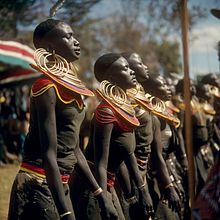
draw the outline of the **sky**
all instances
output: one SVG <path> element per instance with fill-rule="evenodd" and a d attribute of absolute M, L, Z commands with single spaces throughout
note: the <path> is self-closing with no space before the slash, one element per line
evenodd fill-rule
<path fill-rule="evenodd" d="M 219 73 L 220 69 L 220 63 L 218 59 L 217 45 L 220 40 L 220 20 L 215 17 L 210 13 L 210 9 L 218 7 L 220 10 L 220 1 L 214 0 L 188 0 L 188 7 L 190 7 L 193 3 L 197 3 L 207 10 L 207 17 L 198 22 L 189 33 L 189 69 L 191 78 L 196 78 L 197 74 L 202 75 L 212 72 Z M 109 13 L 109 14 L 117 10 L 120 10 L 117 0 L 105 0 L 95 6 L 91 12 L 99 16 L 105 15 Z M 182 44 L 180 36 L 170 36 L 170 39 L 174 39 L 178 41 L 181 47 L 181 56 L 182 54 Z"/>
<path fill-rule="evenodd" d="M 197 39 L 190 41 L 189 53 L 190 57 L 190 69 L 192 73 L 194 73 L 198 72 L 202 74 L 204 74 L 208 72 L 219 72 L 220 63 L 218 59 L 217 45 L 220 40 L 220 19 L 215 18 L 210 12 L 210 14 L 207 18 L 207 19 L 195 26 L 190 34 L 190 36 L 197 37 L 195 38 Z"/>
<path fill-rule="evenodd" d="M 198 22 L 189 33 L 189 69 L 191 78 L 196 78 L 197 74 L 202 75 L 212 72 L 219 73 L 220 71 L 220 62 L 218 59 L 217 45 L 220 40 L 220 19 L 216 18 L 210 13 L 210 9 L 218 7 L 220 10 L 220 0 L 188 0 L 188 7 L 192 6 L 195 3 L 200 5 L 201 7 L 206 9 L 207 13 L 207 17 Z M 92 8 L 90 13 L 95 16 L 100 17 L 105 17 L 117 11 L 124 10 L 119 6 L 121 6 L 118 0 L 103 0 Z M 180 45 L 181 55 L 182 57 L 182 47 L 181 36 L 177 35 L 171 35 L 170 40 L 178 41 Z M 181 56 L 181 61 L 183 60 Z M 142 12 L 144 16 L 144 12 Z M 142 0 L 147 1 L 149 0 Z"/>

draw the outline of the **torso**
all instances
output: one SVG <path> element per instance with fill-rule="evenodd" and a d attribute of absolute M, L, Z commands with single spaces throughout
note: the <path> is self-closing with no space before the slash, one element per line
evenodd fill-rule
<path fill-rule="evenodd" d="M 133 129 L 124 130 L 115 122 L 113 122 L 113 127 L 111 137 L 109 150 L 108 167 L 108 171 L 113 173 L 117 172 L 118 169 L 120 165 L 125 159 L 127 155 L 133 153 L 135 148 L 135 136 L 133 130 Z M 91 124 L 90 137 L 89 145 L 88 146 L 86 151 L 86 155 L 87 159 L 93 162 L 94 162 L 93 147 L 94 149 L 93 143 L 93 139 L 94 125 L 98 123 L 100 127 L 105 125 L 101 123 L 94 117 Z M 122 120 L 122 119 L 118 117 L 112 112 L 109 116 L 116 119 L 117 120 Z M 123 125 L 127 126 L 126 124 Z M 99 137 L 94 137 L 97 138 Z"/>
<path fill-rule="evenodd" d="M 57 162 L 59 167 L 61 171 L 71 172 L 76 162 L 76 158 L 74 154 L 74 150 L 77 144 L 79 137 L 79 129 L 83 119 L 84 119 L 85 113 L 83 110 L 79 109 L 74 101 L 68 104 L 64 104 L 57 96 L 56 109 L 55 108 L 56 117 L 57 139 Z M 28 134 L 25 141 L 24 148 L 24 162 L 30 162 L 40 166 L 42 166 L 43 158 L 42 159 L 40 140 L 38 129 L 39 128 L 38 119 L 37 111 L 35 110 L 41 106 L 37 106 L 35 97 L 31 97 L 30 110 L 30 125 Z"/>
<path fill-rule="evenodd" d="M 170 127 L 167 122 L 165 125 L 165 127 L 162 131 L 161 129 L 161 140 L 163 147 L 163 148 L 166 152 L 166 149 L 168 149 L 170 141 L 170 139 L 172 136 L 172 132 Z"/>
<path fill-rule="evenodd" d="M 140 125 L 136 128 L 135 129 L 135 134 L 136 144 L 135 153 L 136 157 L 143 160 L 147 159 L 151 151 L 151 144 L 153 140 L 153 132 L 152 115 L 148 111 L 144 111 L 143 113 L 136 117 L 139 119 Z"/>
<path fill-rule="evenodd" d="M 192 115 L 193 137 L 193 147 L 194 145 L 196 150 L 199 146 L 200 147 L 206 143 L 207 143 L 208 139 L 208 131 L 206 122 L 206 118 L 205 113 L 201 110 L 197 110 L 199 111 L 194 111 Z"/>

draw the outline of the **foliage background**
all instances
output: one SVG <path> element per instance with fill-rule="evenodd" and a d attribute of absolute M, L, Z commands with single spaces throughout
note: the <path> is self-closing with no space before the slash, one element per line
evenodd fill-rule
<path fill-rule="evenodd" d="M 94 81 L 93 72 L 93 64 L 97 57 L 103 53 L 113 51 L 117 52 L 134 51 L 138 52 L 141 56 L 145 64 L 147 64 L 151 72 L 159 72 L 167 76 L 171 73 L 176 73 L 181 74 L 182 70 L 181 59 L 181 42 L 174 39 L 170 40 L 170 36 L 175 34 L 181 38 L 180 11 L 180 0 L 168 0 L 164 1 L 158 0 L 119 0 L 115 1 L 101 0 L 66 0 L 62 7 L 57 13 L 55 18 L 63 20 L 67 22 L 72 26 L 81 45 L 82 53 L 79 65 L 82 79 L 91 85 Z M 1 39 L 8 40 L 15 40 L 33 47 L 32 42 L 32 34 L 35 27 L 38 23 L 49 17 L 49 9 L 57 2 L 54 0 L 0 0 L 0 33 Z M 215 0 L 207 1 L 206 7 L 202 7 L 199 1 L 190 0 L 189 5 L 190 29 L 207 16 L 211 7 L 220 7 L 219 1 Z M 101 9 L 99 5 L 103 6 Z"/>

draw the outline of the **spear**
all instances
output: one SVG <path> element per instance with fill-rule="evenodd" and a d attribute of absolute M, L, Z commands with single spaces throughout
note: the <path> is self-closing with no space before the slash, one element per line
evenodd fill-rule
<path fill-rule="evenodd" d="M 195 192 L 194 173 L 194 163 L 193 156 L 192 135 L 192 130 L 191 113 L 190 100 L 191 102 L 190 85 L 189 69 L 188 44 L 188 31 L 189 27 L 188 22 L 188 17 L 187 0 L 181 0 L 181 17 L 182 35 L 183 57 L 184 80 L 184 91 L 185 113 L 185 137 L 186 143 L 185 141 L 188 161 L 188 179 L 189 201 L 189 207 L 192 208 L 194 207 L 195 197 Z M 191 216 L 191 220 L 193 220 L 192 214 Z"/>

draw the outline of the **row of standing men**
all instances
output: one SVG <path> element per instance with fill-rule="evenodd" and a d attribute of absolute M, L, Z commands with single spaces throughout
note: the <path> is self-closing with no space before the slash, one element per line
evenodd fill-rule
<path fill-rule="evenodd" d="M 31 66 L 44 75 L 32 85 L 30 101 L 30 127 L 24 143 L 24 155 L 20 170 L 15 179 L 12 189 L 9 211 L 9 219 L 101 219 L 187 219 L 191 214 L 187 183 L 187 156 L 184 141 L 184 114 L 185 106 L 183 100 L 183 80 L 179 81 L 174 90 L 160 74 L 149 74 L 147 69 L 138 53 L 108 53 L 99 57 L 94 64 L 94 73 L 97 80 L 100 84 L 94 91 L 88 90 L 77 76 L 77 70 L 73 63 L 80 56 L 80 47 L 78 42 L 74 37 L 71 27 L 65 23 L 58 20 L 49 19 L 36 26 L 33 41 L 36 48 L 35 57 L 36 64 Z M 218 107 L 217 97 L 220 86 L 216 74 L 210 74 L 197 85 L 191 84 L 191 103 L 193 131 L 193 147 L 195 166 L 195 191 L 198 196 L 206 180 L 209 170 L 218 154 L 218 123 L 214 120 Z M 82 96 L 92 96 L 95 94 L 100 101 L 94 112 L 90 127 L 89 141 L 84 153 L 79 146 L 79 136 L 80 126 L 85 115 Z"/>

